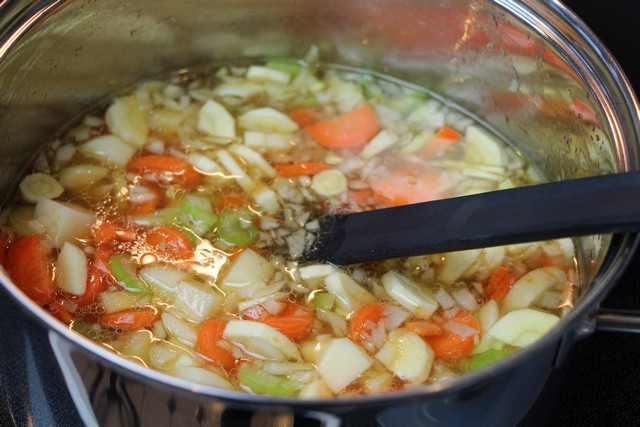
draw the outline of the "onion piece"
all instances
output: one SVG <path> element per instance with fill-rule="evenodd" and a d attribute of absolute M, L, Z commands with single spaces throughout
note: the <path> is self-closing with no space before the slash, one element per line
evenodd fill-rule
<path fill-rule="evenodd" d="M 441 288 L 437 291 L 436 295 L 436 299 L 438 303 L 443 309 L 447 310 L 455 306 L 456 304 L 455 300 L 452 297 L 449 293 L 442 288 Z"/>
<path fill-rule="evenodd" d="M 382 314 L 383 323 L 386 330 L 392 330 L 396 329 L 402 325 L 410 316 L 409 312 L 396 306 L 389 304 L 385 304 Z"/>
<path fill-rule="evenodd" d="M 472 312 L 478 309 L 478 304 L 473 294 L 469 290 L 468 288 L 465 287 L 454 290 L 451 294 L 458 303 L 462 307 L 466 310 Z"/>
<path fill-rule="evenodd" d="M 443 328 L 461 337 L 461 338 L 465 338 L 476 335 L 480 332 L 476 329 L 468 326 L 452 320 L 445 322 Z"/>

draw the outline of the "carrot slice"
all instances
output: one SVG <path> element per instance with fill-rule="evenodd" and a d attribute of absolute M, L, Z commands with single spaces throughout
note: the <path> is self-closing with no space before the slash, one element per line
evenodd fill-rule
<path fill-rule="evenodd" d="M 42 245 L 42 238 L 35 236 L 28 236 L 20 239 L 10 246 L 7 253 L 6 266 L 7 271 L 17 285 L 27 296 L 40 305 L 44 305 L 53 302 L 55 294 L 54 269 L 53 262 L 49 255 Z"/>
<path fill-rule="evenodd" d="M 413 321 L 411 322 L 407 322 L 405 326 L 407 330 L 414 332 L 420 336 L 425 337 L 429 337 L 438 335 L 442 334 L 443 330 L 441 326 L 440 326 L 434 322 L 428 321 Z"/>
<path fill-rule="evenodd" d="M 321 145 L 327 148 L 334 149 L 346 148 L 347 149 L 359 148 L 368 142 L 376 133 L 378 129 L 378 120 L 376 115 L 371 107 L 367 106 L 352 111 L 314 124 L 308 127 L 307 130 L 312 137 Z"/>
<path fill-rule="evenodd" d="M 87 283 L 86 292 L 75 301 L 78 306 L 83 307 L 97 302 L 99 294 L 107 290 L 108 286 L 105 274 L 96 267 L 90 264 L 88 267 Z"/>
<path fill-rule="evenodd" d="M 163 185 L 176 185 L 181 188 L 186 189 L 192 189 L 198 186 L 201 180 L 201 175 L 188 163 L 184 160 L 175 157 L 160 155 L 146 155 L 132 160 L 126 165 L 126 170 L 133 173 L 142 174 L 144 179 L 150 181 Z"/>
<path fill-rule="evenodd" d="M 130 190 L 128 212 L 129 215 L 146 215 L 155 211 L 158 207 L 162 198 L 162 194 L 160 190 L 149 183 L 143 184 L 137 184 Z"/>
<path fill-rule="evenodd" d="M 111 274 L 109 266 L 110 259 L 117 251 L 117 246 L 115 241 L 108 241 L 97 246 L 93 253 L 93 266 L 102 273 L 110 275 Z"/>
<path fill-rule="evenodd" d="M 385 305 L 384 303 L 370 303 L 362 306 L 354 313 L 351 319 L 349 337 L 356 342 L 362 342 L 375 326 L 379 323 L 382 318 Z"/>
<path fill-rule="evenodd" d="M 112 241 L 132 241 L 136 239 L 135 231 L 122 226 L 105 221 L 100 221 L 92 230 L 96 244 L 99 245 Z"/>
<path fill-rule="evenodd" d="M 460 139 L 461 139 L 462 135 L 456 130 L 446 125 L 442 127 L 435 133 L 435 137 L 443 139 L 452 140 L 456 141 Z"/>
<path fill-rule="evenodd" d="M 246 313 L 243 317 L 247 318 L 251 318 L 256 321 L 267 324 L 285 335 L 293 341 L 298 341 L 306 337 L 310 332 L 313 321 L 313 315 L 311 311 L 305 307 L 293 302 L 285 302 L 285 306 L 281 312 L 275 315 L 272 315 L 261 307 Z"/>
<path fill-rule="evenodd" d="M 159 316 L 158 310 L 152 306 L 145 306 L 143 307 L 130 309 L 108 314 L 101 315 L 98 319 L 99 323 L 103 326 L 116 329 L 123 329 L 146 328 L 151 327 L 156 320 L 158 320 Z"/>
<path fill-rule="evenodd" d="M 495 300 L 497 302 L 501 301 L 516 281 L 516 278 L 512 272 L 504 266 L 499 266 L 494 272 L 489 280 L 486 288 L 485 289 L 485 294 L 487 298 Z"/>
<path fill-rule="evenodd" d="M 285 177 L 289 177 L 308 176 L 315 175 L 323 171 L 332 168 L 329 164 L 321 162 L 302 162 L 304 163 L 282 164 L 276 165 L 275 168 L 278 174 Z"/>
<path fill-rule="evenodd" d="M 197 339 L 197 348 L 200 353 L 214 362 L 226 369 L 231 369 L 236 365 L 237 361 L 230 351 L 220 346 L 219 342 L 223 340 L 223 335 L 226 325 L 225 321 L 217 319 L 212 319 L 201 324 L 198 330 Z"/>
<path fill-rule="evenodd" d="M 435 200 L 441 198 L 440 188 L 440 175 L 435 173 L 423 174 L 417 175 L 401 171 L 382 177 L 370 178 L 369 185 L 379 199 L 391 206 L 397 206 Z"/>
<path fill-rule="evenodd" d="M 475 334 L 463 337 L 445 328 L 447 322 L 457 323 L 463 327 L 467 327 L 479 331 L 479 326 L 477 320 L 471 313 L 461 310 L 451 319 L 444 320 L 442 325 L 443 329 L 441 334 L 424 338 L 425 340 L 433 350 L 436 358 L 450 362 L 455 360 L 467 354 L 473 350 L 475 344 L 474 340 Z"/>
<path fill-rule="evenodd" d="M 302 107 L 289 111 L 288 115 L 293 121 L 297 123 L 300 128 L 305 128 L 314 124 L 318 122 L 318 116 L 316 110 L 310 108 L 306 108 Z"/>
<path fill-rule="evenodd" d="M 175 228 L 170 226 L 161 226 L 153 229 L 146 234 L 145 240 L 148 245 L 155 247 L 159 255 L 177 259 L 185 259 L 190 258 L 193 254 L 194 248 L 191 242 L 186 235 Z"/>

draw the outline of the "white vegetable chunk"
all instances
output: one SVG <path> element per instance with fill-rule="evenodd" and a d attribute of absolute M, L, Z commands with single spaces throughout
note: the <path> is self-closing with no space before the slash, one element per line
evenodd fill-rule
<path fill-rule="evenodd" d="M 190 279 L 189 281 L 180 281 L 176 287 L 174 306 L 185 311 L 188 318 L 196 323 L 200 323 L 204 320 L 213 316 L 217 313 L 222 306 L 223 302 L 223 296 L 217 294 L 214 288 L 205 285 Z"/>
<path fill-rule="evenodd" d="M 290 339 L 280 332 L 272 327 L 263 323 L 244 320 L 230 320 L 226 326 L 223 335 L 225 339 L 237 344 L 251 354 L 260 358 L 275 360 L 279 361 L 292 360 L 298 361 L 301 360 L 301 356 L 296 345 Z"/>
<path fill-rule="evenodd" d="M 564 271 L 557 267 L 543 267 L 531 271 L 523 276 L 516 282 L 505 296 L 501 304 L 503 314 L 518 309 L 528 307 L 541 297 L 546 291 L 554 287 L 559 286 L 564 287 L 567 281 Z"/>
<path fill-rule="evenodd" d="M 227 150 L 218 150 L 215 154 L 218 159 L 239 185 L 247 192 L 251 192 L 255 188 L 256 184 L 254 180 L 247 174 L 233 157 Z"/>
<path fill-rule="evenodd" d="M 438 273 L 438 280 L 445 285 L 450 285 L 459 279 L 465 272 L 468 269 L 477 261 L 481 253 L 482 249 L 476 249 L 472 250 L 460 251 L 446 254 L 444 262 Z"/>
<path fill-rule="evenodd" d="M 161 314 L 161 318 L 163 325 L 168 332 L 180 341 L 189 345 L 192 347 L 197 343 L 197 332 L 194 324 L 179 317 L 171 311 L 166 311 Z"/>
<path fill-rule="evenodd" d="M 266 107 L 251 110 L 241 115 L 238 120 L 240 125 L 246 130 L 258 131 L 270 133 L 292 133 L 298 129 L 298 125 L 285 114 L 272 108 Z"/>
<path fill-rule="evenodd" d="M 65 188 L 72 190 L 80 190 L 87 189 L 96 182 L 109 175 L 110 171 L 109 169 L 103 166 L 88 164 L 81 164 L 62 169 L 58 175 L 60 183 Z"/>
<path fill-rule="evenodd" d="M 246 75 L 247 79 L 251 80 L 262 81 L 272 81 L 277 83 L 281 83 L 288 84 L 292 75 L 284 71 L 273 69 L 267 67 L 256 65 L 251 65 L 248 69 Z"/>
<path fill-rule="evenodd" d="M 277 194 L 270 187 L 262 186 L 255 189 L 251 194 L 252 199 L 267 213 L 273 215 L 280 211 L 281 207 Z"/>
<path fill-rule="evenodd" d="M 310 399 L 329 398 L 333 396 L 332 391 L 322 379 L 317 379 L 306 385 L 301 388 L 298 397 L 304 399 Z"/>
<path fill-rule="evenodd" d="M 359 377 L 364 372 L 372 366 L 373 361 L 363 349 L 347 338 L 336 338 L 323 343 L 316 359 L 316 364 L 318 373 L 330 389 L 335 393 L 340 392 Z"/>
<path fill-rule="evenodd" d="M 385 367 L 394 373 L 397 377 L 415 384 L 422 383 L 427 380 L 433 364 L 435 356 L 433 351 L 420 336 L 413 332 L 401 329 L 397 329 L 390 332 L 385 343 L 375 356 Z"/>
<path fill-rule="evenodd" d="M 233 389 L 232 385 L 222 376 L 208 369 L 195 366 L 184 366 L 176 369 L 173 375 L 185 380 L 196 383 L 210 386 L 221 389 L 229 390 Z"/>
<path fill-rule="evenodd" d="M 330 197 L 337 196 L 343 193 L 347 190 L 347 179 L 343 172 L 337 169 L 327 169 L 313 176 L 311 188 L 319 195 L 325 197 Z"/>
<path fill-rule="evenodd" d="M 117 98 L 107 110 L 105 114 L 105 120 L 108 127 L 109 131 L 131 146 L 137 148 L 141 148 L 146 142 L 149 130 L 145 115 L 138 105 L 134 96 Z"/>
<path fill-rule="evenodd" d="M 118 167 L 124 167 L 136 152 L 135 148 L 127 144 L 117 136 L 111 135 L 105 135 L 91 139 L 80 146 L 79 149 L 85 155 Z"/>
<path fill-rule="evenodd" d="M 467 162 L 488 165 L 494 165 L 501 166 L 507 163 L 506 155 L 502 145 L 495 136 L 490 134 L 487 130 L 475 125 L 471 125 L 466 128 L 465 137 L 466 145 L 465 158 Z"/>
<path fill-rule="evenodd" d="M 480 328 L 481 333 L 484 335 L 493 326 L 500 316 L 498 303 L 495 300 L 491 299 L 482 305 L 478 311 L 477 316 Z"/>
<path fill-rule="evenodd" d="M 325 278 L 325 283 L 327 290 L 336 296 L 336 302 L 339 307 L 347 311 L 352 311 L 357 309 L 364 304 L 376 302 L 376 298 L 372 294 L 346 274 L 341 272 L 337 272 L 331 274 Z"/>
<path fill-rule="evenodd" d="M 189 273 L 188 273 L 168 265 L 161 265 L 159 264 L 141 268 L 139 272 L 140 276 L 153 288 L 154 292 L 158 292 L 162 294 L 168 293 L 175 294 L 178 283 L 191 277 Z"/>
<path fill-rule="evenodd" d="M 48 238 L 50 238 L 56 247 L 61 247 L 65 241 L 71 242 L 76 239 L 88 237 L 91 232 L 91 227 L 95 221 L 94 215 L 90 212 L 82 208 L 48 199 L 43 198 L 38 200 L 34 213 L 34 219 L 42 225 Z"/>
<path fill-rule="evenodd" d="M 208 134 L 229 138 L 235 138 L 236 136 L 235 119 L 226 109 L 223 105 L 211 99 L 206 101 L 199 111 L 198 116 L 198 122 L 197 126 L 199 130 Z"/>
<path fill-rule="evenodd" d="M 52 176 L 41 172 L 37 172 L 30 175 L 25 176 L 20 183 L 19 186 L 23 199 L 28 202 L 35 203 L 41 198 L 55 199 L 61 195 L 64 191 L 63 185 L 62 185 Z"/>
<path fill-rule="evenodd" d="M 507 344 L 518 347 L 524 347 L 531 344 L 536 341 L 544 335 L 558 323 L 560 319 L 555 315 L 528 308 L 524 308 L 510 312 L 497 321 L 493 327 L 488 331 L 487 336 L 495 338 Z"/>
<path fill-rule="evenodd" d="M 390 271 L 382 276 L 382 283 L 384 288 L 391 298 L 393 299 L 406 309 L 416 316 L 425 319 L 429 319 L 437 309 L 438 305 L 434 297 L 429 294 L 427 290 L 418 286 L 402 275 L 394 271 Z"/>
<path fill-rule="evenodd" d="M 82 295 L 86 292 L 87 276 L 87 261 L 85 253 L 77 246 L 66 241 L 63 245 L 56 263 L 56 283 L 59 288 L 65 292 L 75 295 Z"/>
<path fill-rule="evenodd" d="M 190 153 L 185 160 L 189 163 L 199 172 L 206 175 L 211 175 L 216 174 L 222 172 L 222 169 L 215 161 L 204 155 L 199 153 Z"/>
<path fill-rule="evenodd" d="M 269 261 L 251 249 L 247 249 L 237 257 L 221 284 L 222 290 L 232 292 L 244 287 L 249 286 L 264 287 L 272 276 L 274 272 L 274 267 Z"/>
<path fill-rule="evenodd" d="M 360 154 L 363 158 L 367 159 L 371 158 L 399 142 L 399 139 L 396 133 L 387 129 L 381 131 L 375 136 L 371 139 L 363 149 Z"/>
<path fill-rule="evenodd" d="M 110 291 L 108 290 L 99 294 L 99 298 L 106 314 L 109 314 L 144 305 L 150 300 L 150 294 L 142 294 L 125 291 Z"/>
<path fill-rule="evenodd" d="M 262 155 L 248 147 L 243 145 L 233 145 L 229 150 L 243 159 L 248 163 L 256 166 L 259 171 L 265 176 L 271 178 L 275 177 L 277 173 L 275 169 L 271 165 Z"/>

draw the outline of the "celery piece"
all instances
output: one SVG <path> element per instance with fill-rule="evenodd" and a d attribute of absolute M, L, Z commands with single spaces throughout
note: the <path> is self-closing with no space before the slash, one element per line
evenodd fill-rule
<path fill-rule="evenodd" d="M 292 76 L 296 76 L 299 73 L 301 66 L 292 60 L 282 59 L 274 59 L 270 60 L 266 63 L 266 67 L 272 69 L 287 72 Z"/>
<path fill-rule="evenodd" d="M 512 350 L 502 349 L 491 349 L 479 354 L 472 359 L 466 366 L 466 370 L 469 372 L 477 370 L 496 362 L 512 354 Z"/>
<path fill-rule="evenodd" d="M 109 259 L 109 267 L 111 272 L 114 277 L 125 290 L 138 293 L 148 293 L 149 289 L 147 285 L 135 272 L 135 267 L 131 258 L 124 254 L 119 253 L 112 255 Z"/>
<path fill-rule="evenodd" d="M 236 246 L 248 245 L 254 243 L 258 236 L 258 227 L 252 222 L 255 218 L 255 214 L 246 208 L 229 208 L 224 210 L 220 213 L 217 225 L 217 234 L 225 243 Z"/>
<path fill-rule="evenodd" d="M 240 383 L 255 393 L 274 396 L 287 397 L 291 397 L 296 396 L 299 392 L 299 388 L 295 382 L 284 377 L 273 375 L 247 363 L 244 363 L 238 368 L 237 377 Z"/>
<path fill-rule="evenodd" d="M 327 292 L 318 292 L 320 293 L 315 293 L 313 297 L 312 304 L 319 309 L 326 310 L 331 310 L 335 303 L 335 295 Z"/>
<path fill-rule="evenodd" d="M 32 226 L 31 222 L 34 218 L 34 213 L 35 209 L 33 205 L 25 205 L 23 206 L 19 206 L 11 207 L 8 216 L 8 224 L 16 233 L 20 237 L 21 237 L 39 234 Z"/>
<path fill-rule="evenodd" d="M 187 194 L 182 198 L 180 206 L 183 221 L 192 232 L 199 236 L 202 236 L 212 229 L 218 220 L 217 216 L 213 213 L 210 202 L 204 197 L 192 194 Z"/>
<path fill-rule="evenodd" d="M 134 222 L 138 225 L 147 226 L 151 226 L 172 225 L 176 224 L 181 213 L 181 210 L 171 207 L 169 208 L 161 209 L 154 212 L 150 214 L 138 216 L 134 217 Z"/>

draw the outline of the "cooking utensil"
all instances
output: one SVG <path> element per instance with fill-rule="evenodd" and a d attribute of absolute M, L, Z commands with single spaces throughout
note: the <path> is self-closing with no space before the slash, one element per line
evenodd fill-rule
<path fill-rule="evenodd" d="M 591 234 L 628 232 L 640 230 L 640 173 L 634 172 L 593 177 L 536 185 L 356 213 L 329 216 L 324 219 L 313 246 L 306 255 L 307 260 L 325 260 L 339 265 L 383 259 L 471 249 Z"/>

